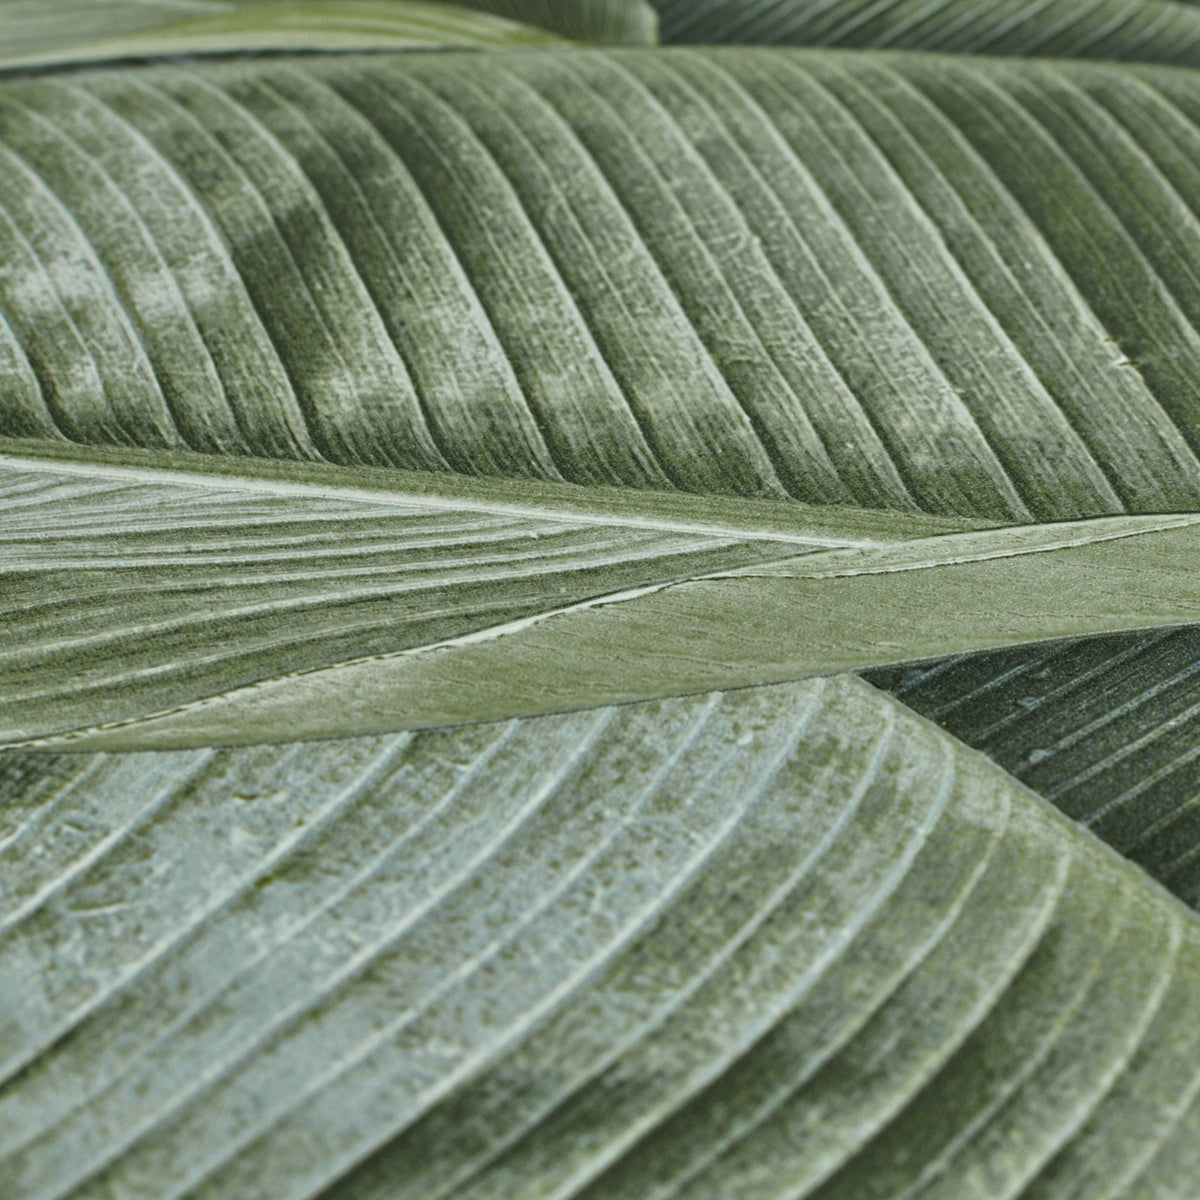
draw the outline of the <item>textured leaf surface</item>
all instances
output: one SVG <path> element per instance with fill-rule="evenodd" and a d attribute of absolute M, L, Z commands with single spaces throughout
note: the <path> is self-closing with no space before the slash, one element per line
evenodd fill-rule
<path fill-rule="evenodd" d="M 0 279 L 3 429 L 13 435 L 498 475 L 857 504 L 1015 521 L 1200 508 L 1200 422 L 1192 382 L 1200 370 L 1197 86 L 1192 75 L 1152 69 L 776 51 L 570 52 L 489 56 L 441 54 L 179 66 L 7 81 L 0 89 L 0 251 L 13 268 Z"/>
<path fill-rule="evenodd" d="M 1020 0 L 652 0 L 660 14 L 662 41 L 686 43 L 746 43 L 899 48 L 996 55 L 1025 55 L 1149 61 L 1192 66 L 1200 62 L 1200 16 L 1191 4 L 1167 0 Z"/>
<path fill-rule="evenodd" d="M 1017 643 L 1009 662 L 1080 653 L 1026 643 L 1130 629 L 1143 672 L 1101 651 L 1082 725 L 1040 710 L 1069 809 L 1072 740 L 1151 749 L 1150 788 L 1177 769 L 1158 753 L 1188 721 L 1187 687 L 1158 686 L 1192 634 L 1146 629 L 1200 621 L 1200 419 L 1194 383 L 1200 369 L 1200 85 L 1185 71 L 767 50 L 597 53 L 566 49 L 519 54 L 319 56 L 10 74 L 0 86 L 0 427 L 0 590 L 4 739 L 61 739 L 0 753 L 0 1193 L 18 1200 L 591 1197 L 867 1200 L 1192 1200 L 1198 1170 L 1200 924 L 1184 908 L 985 759 L 857 678 L 733 688 Z M 1075 47 L 1189 42 L 1177 8 L 1076 6 Z M 1189 818 L 1143 788 L 1138 830 Z M 261 18 L 178 9 L 192 33 Z M 912 699 L 961 667 L 890 677 Z M 601 4 L 543 7 L 569 21 L 617 11 Z M 1092 823 L 1121 845 L 1126 820 Z"/>
<path fill-rule="evenodd" d="M 4 897 L 0 917 L 4 1084 L 0 1094 L 0 1180 L 19 1197 L 496 1197 L 817 1197 L 1188 1196 L 1195 1169 L 1200 925 L 1183 908 L 988 762 L 858 680 L 842 679 L 443 732 L 262 750 L 97 756 L 10 753 L 2 758 Z"/>
<path fill-rule="evenodd" d="M 540 29 L 458 7 L 404 0 L 243 0 L 236 3 L 181 9 L 173 5 L 146 6 L 147 25 L 119 35 L 105 29 L 100 37 L 80 36 L 78 40 L 50 39 L 48 46 L 36 37 L 22 37 L 19 25 L 11 39 L 0 42 L 0 68 L 62 67 L 76 61 L 91 62 L 113 59 L 217 53 L 298 50 L 323 51 L 354 49 L 391 50 L 446 46 L 498 48 L 553 43 L 558 40 Z M 60 11 L 52 28 L 71 30 Z M 0 21 L 4 20 L 6 8 L 13 0 L 0 0 Z M 155 17 L 173 15 L 173 19 L 156 24 Z"/>
<path fill-rule="evenodd" d="M 1142 866 L 1194 906 L 1200 901 L 1200 635 L 1195 628 L 1074 640 L 1061 644 L 952 658 L 935 663 L 872 673 L 868 677 L 994 760 Z"/>
<path fill-rule="evenodd" d="M 115 468 L 30 463 L 0 469 L 8 520 L 0 540 L 4 619 L 13 639 L 0 658 L 11 680 L 0 708 L 0 738 L 11 743 L 62 733 L 75 747 L 136 748 L 333 736 L 519 716 L 788 679 L 1082 633 L 1200 622 L 1200 582 L 1191 564 L 1200 548 L 1200 516 L 1113 517 L 1087 522 L 937 534 L 921 518 L 876 517 L 851 510 L 840 534 L 836 509 L 807 525 L 806 509 L 789 506 L 765 529 L 716 501 L 684 522 L 645 497 L 640 514 L 607 510 L 597 489 L 592 510 L 556 510 L 550 489 L 538 497 L 513 484 L 473 497 L 461 485 L 453 497 L 414 492 L 340 495 L 300 484 L 272 491 L 271 484 Z"/>
<path fill-rule="evenodd" d="M 658 16 L 644 0 L 464 0 L 453 3 L 413 0 L 0 0 L 0 66 L 54 65 L 72 61 L 219 51 L 248 51 L 297 47 L 323 51 L 349 46 L 387 48 L 399 45 L 477 45 L 493 47 L 551 40 L 529 27 L 538 26 L 578 40 L 615 43 L 654 43 Z"/>

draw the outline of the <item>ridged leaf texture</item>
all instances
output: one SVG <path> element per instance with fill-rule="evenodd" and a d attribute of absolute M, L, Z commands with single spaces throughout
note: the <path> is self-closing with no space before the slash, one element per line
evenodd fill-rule
<path fill-rule="evenodd" d="M 1194 916 L 991 764 L 858 680 L 841 679 L 432 733 L 315 744 L 304 750 L 8 758 L 4 786 L 32 773 L 34 786 L 5 810 L 3 964 L 7 1091 L 0 1096 L 6 1192 L 22 1196 L 613 1196 L 1078 1196 L 1185 1195 L 1194 1175 L 1199 927 Z"/>
<path fill-rule="evenodd" d="M 1200 14 L 1190 0 L 1042 0 L 1034 4 L 1013 0 L 653 0 L 660 16 L 662 41 L 670 43 L 738 43 L 930 50 L 942 52 L 1012 56 L 1038 56 L 1143 61 L 1189 66 L 1200 64 Z"/>
<path fill-rule="evenodd" d="M 0 0 L 0 68 L 52 67 L 66 62 L 208 53 L 261 52 L 265 50 L 388 49 L 471 45 L 490 48 L 550 41 L 546 31 L 575 40 L 607 43 L 652 44 L 657 40 L 657 13 L 643 0 L 574 0 L 566 4 L 550 0 L 371 0 L 11 0 Z"/>
<path fill-rule="evenodd" d="M 1200 627 L 1200 79 L 1163 66 L 784 48 L 591 49 L 555 41 L 652 42 L 656 13 L 643 3 L 498 1 L 460 7 L 395 2 L 88 5 L 0 0 L 0 1195 L 6 1200 L 494 1200 L 798 1200 L 1193 1200 L 1200 1171 L 1200 917 L 1200 855 L 1196 629 Z M 896 5 L 664 3 L 665 37 L 772 41 L 803 40 L 1189 61 L 1196 13 L 1176 4 Z"/>

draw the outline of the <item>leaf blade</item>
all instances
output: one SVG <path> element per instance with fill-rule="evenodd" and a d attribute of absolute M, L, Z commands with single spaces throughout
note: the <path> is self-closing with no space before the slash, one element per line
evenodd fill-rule
<path fill-rule="evenodd" d="M 1075 1188 L 1102 1170 L 1106 1187 L 1149 1171 L 1167 1183 L 1187 1139 L 1176 1124 L 1194 1120 L 1189 996 L 1200 964 L 1196 918 L 976 754 L 854 679 L 403 738 L 335 742 L 293 755 L 289 772 L 326 775 L 325 785 L 262 798 L 262 823 L 215 875 L 208 858 L 229 852 L 217 829 L 239 826 L 246 800 L 280 777 L 275 751 L 186 752 L 125 757 L 3 756 L 37 771 L 39 762 L 92 772 L 91 791 L 57 787 L 59 813 L 100 803 L 122 772 L 181 771 L 176 799 L 152 800 L 141 825 L 165 881 L 140 913 L 114 914 L 91 940 L 85 988 L 61 992 L 55 1018 L 40 1000 L 7 1010 L 39 1024 L 48 1055 L 3 1094 L 16 1186 L 61 1188 L 109 1163 L 96 1179 L 157 1188 L 157 1194 L 310 1194 L 323 1179 L 332 1196 L 494 1194 L 498 1189 L 546 1196 L 588 1184 L 585 1195 L 627 1195 L 690 1182 L 705 1191 L 748 1185 L 751 1161 L 774 1164 L 757 1180 L 764 1196 L 786 1195 L 803 1178 L 836 1196 L 859 1175 L 883 1170 L 890 1187 L 919 1180 L 922 1162 L 892 1154 L 888 1139 L 914 1134 L 947 1149 L 942 1178 L 951 1187 L 1039 1180 L 1047 1168 L 1056 1188 Z M 436 981 L 462 961 L 455 951 L 429 962 L 429 992 L 411 1038 L 353 1017 L 378 996 L 365 981 L 426 971 L 415 952 L 447 920 L 525 982 L 498 990 L 489 978 L 462 975 L 462 985 L 508 1003 L 496 1042 L 479 1059 L 418 1070 L 407 1058 L 462 1016 L 449 992 L 443 1005 Z M 121 939 L 121 921 L 140 920 L 165 931 L 194 905 L 211 914 L 195 937 L 176 929 L 137 985 L 122 963 L 143 944 Z M 84 857 L 62 895 L 44 900 L 39 937 L 84 905 L 104 905 L 103 859 L 88 863 L 79 842 L 66 851 Z M 371 951 L 355 966 L 354 942 L 341 950 L 343 966 L 304 950 L 336 918 L 328 898 L 357 886 L 356 919 Z M 271 1001 L 284 1040 L 263 1043 L 250 978 L 283 971 L 296 1004 L 317 1004 L 315 1025 Z M 196 1054 L 231 1035 L 239 1054 L 208 1082 L 160 1071 L 148 1094 L 154 1061 Z M 591 895 L 587 881 L 611 857 L 611 922 L 604 906 L 551 919 L 532 900 Z M 555 919 L 577 929 L 570 964 L 560 955 L 529 971 L 518 949 L 554 936 Z M 477 858 L 479 885 L 447 891 L 433 909 L 400 894 L 443 887 Z M 489 903 L 534 923 L 515 941 L 479 922 Z M 209 955 L 240 947 L 198 992 L 176 989 Z M 79 1123 L 97 1140 L 89 1157 L 49 1151 Z M 292 914 L 258 947 L 235 932 L 246 921 L 263 929 L 267 910 Z M 262 1098 L 231 1142 L 220 1132 L 248 1088 Z M 1147 1161 L 1146 1146 L 1118 1130 L 1131 1111 L 1164 1149 Z M 556 993 L 558 974 L 603 948 L 604 963 Z M 1023 1122 L 1040 1122 L 1023 1154 L 995 1152 Z M 244 1013 L 243 1024 L 207 1026 L 200 1005 Z M 304 845 L 347 850 L 366 836 L 374 848 L 366 855 L 326 852 L 325 869 Z M 425 1108 L 402 1101 L 426 1069 L 432 1090 Z M 940 1102 L 962 1072 L 974 1080 L 961 1106 Z M 135 861 L 119 853 L 107 868 L 110 894 Z M 286 1063 L 305 1064 L 292 1090 L 270 1080 Z M 728 1014 L 698 1038 L 689 1012 Z M 198 845 L 170 831 L 196 822 L 213 832 Z M 318 998 L 347 969 L 347 984 L 327 1012 Z M 508 823 L 526 834 L 478 857 Z M 62 1038 L 61 1021 L 82 1022 L 88 1037 Z M 348 1109 L 339 1089 L 382 1101 Z M 1070 1052 L 1075 1037 L 1105 1051 L 1082 1057 Z M 396 869 L 404 855 L 419 855 L 429 870 Z M 563 772 L 556 803 L 539 789 Z M 293 826 L 296 805 L 310 810 L 306 829 Z M 395 892 L 397 909 L 366 901 Z M 991 1076 L 976 1069 L 979 1054 L 995 1063 Z M 356 1064 L 344 1078 L 324 1063 Z M 1148 971 L 1133 969 L 1127 955 L 1140 954 Z M 50 860 L 52 880 L 71 859 Z"/>

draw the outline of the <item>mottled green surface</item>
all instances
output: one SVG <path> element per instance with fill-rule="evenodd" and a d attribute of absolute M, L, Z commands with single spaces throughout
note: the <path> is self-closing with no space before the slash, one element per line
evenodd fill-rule
<path fill-rule="evenodd" d="M 2 788 L 0 964 L 5 1088 L 0 1091 L 0 1178 L 10 1196 L 242 1197 L 645 1197 L 1086 1196 L 1091 1200 L 1190 1194 L 1198 1117 L 1179 1111 L 1195 1094 L 1200 927 L 1193 915 L 986 761 L 865 684 L 844 679 L 445 732 L 287 748 L 127 756 L 8 756 Z"/>
<path fill-rule="evenodd" d="M 1188 0 L 652 0 L 660 16 L 662 41 L 669 43 L 752 43 L 926 50 L 957 53 L 1146 61 L 1188 66 L 1200 65 L 1200 14 Z"/>
<path fill-rule="evenodd" d="M 298 50 L 388 49 L 443 46 L 496 48 L 553 42 L 551 34 L 582 41 L 621 44 L 653 44 L 657 36 L 657 13 L 643 0 L 464 0 L 452 4 L 437 0 L 0 0 L 0 68 L 50 67 L 80 61 L 194 54 Z"/>
<path fill-rule="evenodd" d="M 0 83 L 0 249 L 13 269 L 0 278 L 0 411 L 9 434 L 515 477 L 857 504 L 1015 521 L 1200 508 L 1200 421 L 1191 381 L 1200 370 L 1200 237 L 1198 85 L 1189 73 L 1089 66 L 797 52 L 568 52 L 308 58 L 89 72 Z"/>
<path fill-rule="evenodd" d="M 1200 623 L 1200 84 L 1190 71 L 870 52 L 581 49 L 281 55 L 332 30 L 283 0 L 239 9 L 161 5 L 0 3 L 0 54 L 47 53 L 54 69 L 9 71 L 0 90 L 0 738 L 41 742 L 0 749 L 0 1195 L 5 1200 L 1194 1200 L 1200 1169 L 1200 917 L 1023 785 L 1024 779 L 1194 902 L 1192 646 Z M 650 37 L 646 6 L 530 2 L 425 11 L 429 26 L 525 38 L 496 9 L 596 40 Z M 1072 5 L 1060 47 L 1189 50 L 1182 7 Z M 98 30 L 169 58 L 171 36 L 220 56 L 83 70 Z M 378 34 L 386 0 L 329 7 L 353 37 Z M 1068 11 L 1052 3 L 1027 12 L 1027 51 Z M 931 5 L 925 14 L 946 33 L 966 10 Z M 945 727 L 844 671 L 861 669 Z"/>

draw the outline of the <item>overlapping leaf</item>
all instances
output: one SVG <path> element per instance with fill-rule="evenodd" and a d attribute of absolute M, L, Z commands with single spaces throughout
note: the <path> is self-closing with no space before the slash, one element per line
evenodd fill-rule
<path fill-rule="evenodd" d="M 72 748 L 195 747 L 123 754 L 0 753 L 0 1182 L 14 1197 L 705 1197 L 1188 1198 L 1197 1168 L 1197 918 L 999 769 L 858 679 L 733 688 L 1004 645 L 1029 662 L 1029 641 L 1134 629 L 1151 696 L 1189 634 L 1143 632 L 1200 620 L 1195 558 L 1200 500 L 1199 84 L 1184 71 L 786 51 L 590 52 L 577 49 L 501 55 L 324 56 L 26 74 L 0 83 L 0 404 L 4 736 Z M 966 667 L 873 676 L 912 698 Z M 306 744 L 283 741 L 485 720 L 497 723 Z M 1061 705 L 1017 706 L 1062 729 Z M 1187 713 L 1180 690 L 1145 723 Z"/>
<path fill-rule="evenodd" d="M 656 42 L 657 15 L 644 0 L 574 0 L 569 4 L 532 0 L 373 0 L 0 0 L 0 69 L 60 66 L 69 62 L 207 53 L 299 49 L 325 52 L 349 48 L 382 50 L 417 47 L 475 46 L 492 48 L 552 42 L 546 30 L 583 41 L 641 44 Z"/>
<path fill-rule="evenodd" d="M 1200 64 L 1200 15 L 1187 0 L 954 0 L 652 0 L 661 15 L 662 41 L 677 43 L 749 43 L 916 49 L 991 55 L 1073 57 L 1157 62 L 1188 66 Z"/>
<path fill-rule="evenodd" d="M 360 739 L 288 752 L 247 750 L 6 760 L 5 796 L 32 765 L 38 784 L 4 809 L 5 910 L 0 918 L 5 1072 L 20 1082 L 0 1094 L 0 1177 L 9 1195 L 169 1197 L 820 1196 L 1079 1196 L 1184 1195 L 1194 1168 L 1199 925 L 1184 909 L 983 759 L 861 682 L 843 679 L 397 738 Z"/>

